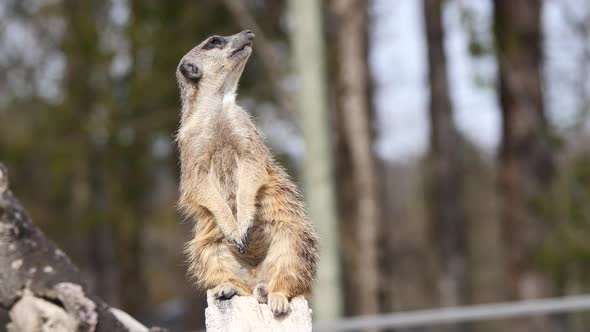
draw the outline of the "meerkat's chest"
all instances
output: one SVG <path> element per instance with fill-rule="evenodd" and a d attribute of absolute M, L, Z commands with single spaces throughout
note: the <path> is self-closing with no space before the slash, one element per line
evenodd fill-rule
<path fill-rule="evenodd" d="M 190 150 L 190 153 L 197 161 L 202 166 L 209 167 L 212 162 L 218 163 L 223 161 L 224 165 L 229 166 L 228 163 L 232 162 L 241 154 L 243 137 L 241 137 L 239 129 L 234 126 L 222 117 L 220 117 L 197 123 L 192 125 L 186 129 L 183 138 L 184 142 L 181 145 L 181 150 L 183 145 Z"/>
<path fill-rule="evenodd" d="M 243 152 L 243 139 L 240 135 L 239 131 L 223 121 L 210 124 L 205 128 L 194 138 L 198 145 L 193 152 L 199 165 L 198 168 L 206 171 L 200 174 L 212 174 L 217 181 L 218 188 L 231 206 L 235 200 L 235 193 L 237 189 L 237 182 L 239 159 Z"/>

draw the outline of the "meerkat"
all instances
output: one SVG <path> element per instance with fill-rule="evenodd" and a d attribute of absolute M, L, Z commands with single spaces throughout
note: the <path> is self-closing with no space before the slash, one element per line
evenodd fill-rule
<path fill-rule="evenodd" d="M 315 277 L 318 254 L 316 233 L 308 219 L 300 193 L 283 168 L 276 163 L 248 113 L 236 104 L 236 93 L 239 80 L 252 51 L 254 35 L 251 31 L 243 31 L 234 35 L 209 37 L 186 54 L 179 63 L 176 74 L 181 96 L 182 109 L 180 127 L 177 134 L 181 166 L 179 207 L 187 217 L 195 220 L 193 237 L 186 246 L 190 272 L 201 288 L 212 289 L 213 297 L 227 299 L 235 295 L 253 295 L 262 303 L 267 303 L 275 316 L 288 313 L 290 298 L 300 295 L 309 296 Z"/>

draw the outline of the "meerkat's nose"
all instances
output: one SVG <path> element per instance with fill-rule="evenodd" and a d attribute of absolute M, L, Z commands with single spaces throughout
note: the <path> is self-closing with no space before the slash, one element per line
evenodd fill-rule
<path fill-rule="evenodd" d="M 241 32 L 243 33 L 241 34 L 245 34 L 249 40 L 253 40 L 255 36 L 255 34 L 250 30 L 245 30 Z"/>

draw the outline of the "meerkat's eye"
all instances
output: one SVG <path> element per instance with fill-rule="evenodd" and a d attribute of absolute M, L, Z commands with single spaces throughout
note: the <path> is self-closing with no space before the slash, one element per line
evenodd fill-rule
<path fill-rule="evenodd" d="M 225 44 L 226 42 L 224 38 L 217 36 L 213 36 L 215 37 L 211 37 L 207 43 L 204 48 L 207 49 L 218 48 L 222 48 Z"/>

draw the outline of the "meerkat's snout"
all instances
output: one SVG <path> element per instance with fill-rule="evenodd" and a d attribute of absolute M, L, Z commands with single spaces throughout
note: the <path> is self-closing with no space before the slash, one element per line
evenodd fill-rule
<path fill-rule="evenodd" d="M 249 41 L 253 41 L 255 34 L 250 30 L 245 30 L 237 34 L 245 36 L 245 38 L 249 40 Z"/>
<path fill-rule="evenodd" d="M 243 51 L 249 49 L 251 49 L 255 35 L 251 30 L 245 30 L 235 35 L 234 34 L 235 42 L 232 44 L 234 45 L 233 50 L 230 54 L 229 56 L 230 58 Z"/>

